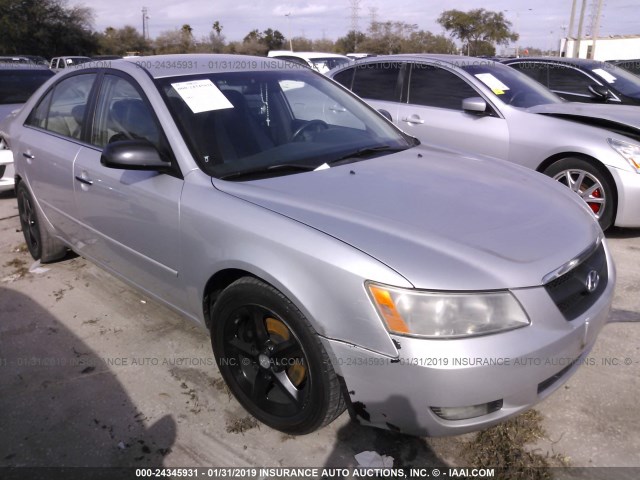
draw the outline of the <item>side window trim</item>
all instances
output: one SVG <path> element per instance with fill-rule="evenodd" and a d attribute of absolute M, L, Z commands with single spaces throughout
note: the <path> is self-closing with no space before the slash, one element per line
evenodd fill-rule
<path fill-rule="evenodd" d="M 23 126 L 27 128 L 33 128 L 48 134 L 69 140 L 76 143 L 82 144 L 86 143 L 84 139 L 87 128 L 87 116 L 89 112 L 97 86 L 100 80 L 100 72 L 95 69 L 86 69 L 66 75 L 62 78 L 50 86 L 42 95 L 39 102 L 34 106 L 29 114 L 26 118 Z M 90 75 L 95 74 L 95 78 L 87 96 L 87 101 L 84 113 L 79 137 L 68 136 L 49 129 L 48 126 L 51 105 L 56 88 L 63 82 L 80 75 Z M 43 101 L 47 101 L 45 127 L 36 126 L 31 124 L 35 111 L 41 106 Z"/>

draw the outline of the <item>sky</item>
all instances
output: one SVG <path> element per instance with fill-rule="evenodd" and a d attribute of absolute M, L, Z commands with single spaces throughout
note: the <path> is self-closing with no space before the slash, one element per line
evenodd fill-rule
<path fill-rule="evenodd" d="M 504 12 L 513 29 L 520 34 L 519 45 L 548 49 L 556 48 L 569 23 L 572 0 L 538 0 L 534 2 L 519 0 L 485 0 L 481 1 L 455 0 L 290 0 L 285 2 L 261 0 L 246 1 L 234 0 L 186 0 L 179 2 L 172 0 L 110 0 L 97 5 L 81 0 L 69 0 L 67 5 L 83 5 L 91 8 L 94 13 L 94 29 L 101 31 L 110 26 L 119 28 L 130 24 L 142 32 L 142 8 L 147 7 L 150 37 L 154 38 L 163 32 L 189 24 L 196 39 L 209 36 L 214 21 L 220 21 L 227 41 L 240 40 L 253 29 L 264 30 L 268 28 L 277 29 L 286 37 L 304 36 L 309 39 L 327 38 L 333 40 L 345 35 L 352 28 L 352 5 L 357 1 L 359 5 L 359 31 L 366 31 L 374 9 L 376 21 L 400 21 L 418 25 L 420 29 L 430 31 L 435 34 L 445 33 L 436 20 L 442 11 L 450 9 L 467 10 L 478 8 Z M 640 0 L 605 0 L 602 10 L 600 36 L 625 34 L 640 35 L 637 14 L 640 7 Z M 595 9 L 596 0 L 588 0 L 585 26 L 590 25 L 591 5 Z M 583 1 L 577 0 L 577 11 Z"/>

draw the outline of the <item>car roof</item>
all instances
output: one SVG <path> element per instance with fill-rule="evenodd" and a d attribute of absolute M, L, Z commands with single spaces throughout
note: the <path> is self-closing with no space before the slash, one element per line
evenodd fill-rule
<path fill-rule="evenodd" d="M 484 58 L 447 54 L 396 54 L 394 55 L 380 55 L 373 57 L 364 58 L 357 61 L 355 65 L 361 65 L 369 63 L 374 63 L 400 61 L 409 61 L 418 62 L 422 61 L 433 62 L 444 64 L 448 64 L 449 66 L 458 68 L 470 65 L 498 65 L 501 63 L 490 59 Z M 354 65 L 335 68 L 336 71 L 352 67 Z"/>
<path fill-rule="evenodd" d="M 369 57 L 361 61 L 379 61 L 382 59 L 407 60 L 418 61 L 436 61 L 448 63 L 455 65 L 461 64 L 465 65 L 477 63 L 479 64 L 490 63 L 498 63 L 491 59 L 487 58 L 476 57 L 460 55 L 446 54 L 416 53 L 412 54 L 379 55 L 375 57 Z"/>
<path fill-rule="evenodd" d="M 126 71 L 141 69 L 145 71 L 153 78 L 159 78 L 185 76 L 197 74 L 237 72 L 248 71 L 270 71 L 276 69 L 281 70 L 310 71 L 307 67 L 274 58 L 261 57 L 244 55 L 214 54 L 171 54 L 163 55 L 134 57 L 112 60 L 108 60 L 106 66 L 104 60 L 90 62 L 83 64 L 83 68 L 111 66 Z"/>
<path fill-rule="evenodd" d="M 292 56 L 301 58 L 305 59 L 328 58 L 348 58 L 347 56 L 335 53 L 315 52 L 286 51 L 279 51 L 270 51 L 268 55 L 272 58 L 275 56 Z"/>
<path fill-rule="evenodd" d="M 605 61 L 596 60 L 590 59 L 578 58 L 556 57 L 522 57 L 514 59 L 509 59 L 502 62 L 506 64 L 526 62 L 542 62 L 562 64 L 589 67 L 595 65 L 601 65 L 605 63 Z"/>

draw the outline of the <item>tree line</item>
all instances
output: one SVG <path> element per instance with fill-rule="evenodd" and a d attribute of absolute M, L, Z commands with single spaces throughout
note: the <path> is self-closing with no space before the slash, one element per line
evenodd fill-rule
<path fill-rule="evenodd" d="M 481 8 L 468 11 L 444 10 L 437 21 L 449 35 L 436 34 L 420 29 L 418 25 L 404 22 L 371 20 L 366 32 L 351 31 L 336 40 L 322 39 L 311 40 L 300 36 L 288 39 L 279 31 L 271 28 L 251 30 L 241 41 L 227 41 L 220 20 L 213 21 L 209 35 L 196 39 L 189 24 L 163 32 L 152 40 L 145 39 L 135 27 L 128 25 L 121 28 L 108 27 L 102 32 L 92 31 L 93 11 L 85 7 L 67 7 L 63 0 L 0 0 L 0 54 L 28 54 L 49 57 L 64 55 L 110 55 L 188 53 L 220 53 L 264 55 L 270 50 L 289 49 L 290 43 L 295 51 L 318 51 L 342 53 L 363 52 L 374 54 L 419 53 L 456 53 L 460 50 L 454 41 L 455 38 L 462 44 L 461 51 L 471 55 L 494 55 L 496 45 L 509 43 L 518 39 L 518 34 L 511 30 L 511 24 L 502 13 L 491 12 Z"/>

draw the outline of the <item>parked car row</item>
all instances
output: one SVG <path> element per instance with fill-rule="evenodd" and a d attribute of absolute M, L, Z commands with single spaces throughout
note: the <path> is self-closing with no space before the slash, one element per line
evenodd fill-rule
<path fill-rule="evenodd" d="M 539 162 L 532 154 L 552 129 L 567 130 L 570 146 L 585 128 L 621 160 L 606 160 L 606 171 L 631 176 L 624 135 L 527 111 L 527 107 L 563 106 L 554 95 L 509 67 L 493 64 L 456 66 L 446 57 L 395 57 L 382 65 L 379 58 L 335 72 L 334 77 L 358 93 L 368 83 L 367 97 L 404 126 L 402 131 L 346 89 L 318 73 L 281 60 L 225 56 L 163 56 L 66 70 L 47 81 L 0 131 L 15 160 L 18 212 L 27 247 L 34 258 L 51 263 L 71 249 L 195 322 L 209 327 L 216 362 L 232 393 L 249 413 L 271 427 L 293 434 L 310 433 L 335 419 L 345 408 L 362 424 L 418 435 L 449 435 L 485 428 L 531 407 L 561 386 L 587 356 L 608 316 L 615 285 L 615 269 L 596 216 L 603 222 L 636 218 L 625 209 L 628 191 L 604 184 L 606 175 L 588 175 L 586 153 L 561 154 L 564 161 L 548 163 L 586 202 L 557 182 L 532 170 Z M 429 131 L 458 148 L 480 149 L 511 162 L 419 142 Z M 187 61 L 193 69 L 177 68 Z"/>

